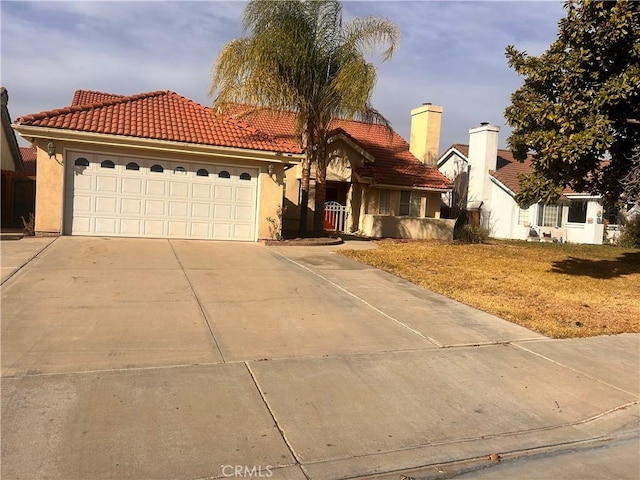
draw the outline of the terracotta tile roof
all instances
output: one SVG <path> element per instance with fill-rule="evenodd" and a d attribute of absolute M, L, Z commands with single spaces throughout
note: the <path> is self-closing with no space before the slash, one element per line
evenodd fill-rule
<path fill-rule="evenodd" d="M 296 144 L 274 138 L 241 121 L 219 114 L 208 108 L 170 91 L 158 91 L 128 96 L 78 91 L 74 96 L 74 101 L 90 101 L 90 103 L 78 104 L 55 110 L 24 116 L 17 119 L 16 123 L 24 125 L 115 135 L 217 146 L 289 153 L 301 153 L 300 147 Z"/>
<path fill-rule="evenodd" d="M 332 124 L 332 130 L 342 130 L 361 147 L 374 157 L 373 163 L 367 163 L 362 167 L 355 168 L 357 174 L 361 177 L 373 178 L 373 184 L 438 189 L 445 189 L 451 184 L 450 180 L 440 173 L 435 166 L 428 166 L 423 164 L 409 152 L 409 144 L 399 135 L 394 131 L 389 132 L 384 126 L 357 121 L 341 120 L 334 120 Z M 253 114 L 243 115 L 248 107 L 238 105 L 226 111 L 266 132 L 267 131 L 278 139 L 293 141 L 300 141 L 295 137 L 294 118 L 294 113 L 286 113 L 280 114 L 263 110 Z"/>
<path fill-rule="evenodd" d="M 36 147 L 20 147 L 20 152 L 22 157 L 24 168 L 25 173 L 30 176 L 36 176 L 36 165 L 37 151 Z"/>
<path fill-rule="evenodd" d="M 114 100 L 124 97 L 124 95 L 113 94 L 109 93 L 85 90 L 78 90 L 74 93 L 74 97 L 70 106 L 84 105 L 88 104 L 92 104 L 104 102 L 108 102 Z"/>

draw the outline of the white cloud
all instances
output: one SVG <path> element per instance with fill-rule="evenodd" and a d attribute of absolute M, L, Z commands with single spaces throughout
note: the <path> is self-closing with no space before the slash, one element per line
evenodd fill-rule
<path fill-rule="evenodd" d="M 211 103 L 208 94 L 211 67 L 223 44 L 241 35 L 241 18 L 244 2 L 118 2 L 23 2 L 3 0 L 0 5 L 2 12 L 2 84 L 10 91 L 9 107 L 13 117 L 68 105 L 76 88 L 128 94 L 157 90 L 172 90 L 203 104 Z M 441 150 L 453 142 L 466 142 L 468 130 L 483 120 L 503 125 L 503 112 L 520 81 L 507 66 L 503 51 L 508 43 L 538 55 L 554 40 L 558 21 L 563 15 L 560 2 L 367 1 L 344 3 L 345 17 L 376 15 L 385 16 L 398 25 L 402 34 L 401 48 L 390 62 L 379 66 L 379 80 L 373 97 L 374 105 L 388 118 L 399 133 L 408 138 L 411 109 L 427 101 L 444 106 Z M 502 127 L 501 142 L 506 139 L 508 128 Z"/>

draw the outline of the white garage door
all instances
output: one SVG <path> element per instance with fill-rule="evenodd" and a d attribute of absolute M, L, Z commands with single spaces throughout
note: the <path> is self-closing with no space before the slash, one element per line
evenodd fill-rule
<path fill-rule="evenodd" d="M 209 239 L 255 241 L 256 235 L 257 169 L 219 165 L 172 162 L 159 160 L 73 152 L 67 155 L 65 214 L 65 233 L 75 235 Z"/>

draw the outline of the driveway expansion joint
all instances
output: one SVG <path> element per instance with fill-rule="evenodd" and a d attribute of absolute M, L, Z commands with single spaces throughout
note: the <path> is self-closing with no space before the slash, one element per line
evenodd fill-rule
<path fill-rule="evenodd" d="M 58 239 L 60 237 L 55 237 L 52 241 L 48 243 L 19 267 L 14 271 L 7 276 L 0 284 L 0 285 L 4 285 L 6 283 L 32 261 L 36 258 Z"/>
<path fill-rule="evenodd" d="M 282 438 L 282 439 L 290 453 L 295 462 L 295 465 L 301 465 L 300 459 L 298 457 L 291 444 L 287 438 L 286 434 L 283 428 L 278 421 L 274 413 L 269 404 L 265 398 L 261 389 L 258 383 L 253 371 L 252 371 L 248 362 L 244 362 L 245 367 L 247 370 L 260 397 L 264 405 L 272 419 Z M 305 473 L 305 476 L 309 477 Z"/>
<path fill-rule="evenodd" d="M 352 297 L 378 313 L 396 323 L 420 337 L 439 347 L 443 346 L 442 344 L 430 336 L 426 335 L 394 317 L 379 309 L 359 296 L 308 267 L 286 256 L 279 252 L 274 252 L 279 256 L 305 270 L 323 280 L 334 287 Z"/>
<path fill-rule="evenodd" d="M 621 388 L 604 381 L 599 378 L 579 370 L 556 360 L 550 358 L 542 354 L 533 351 L 525 347 L 514 342 L 513 346 L 519 349 L 528 353 L 539 357 L 547 361 L 572 371 L 597 382 L 627 394 L 637 397 L 637 394 Z"/>
<path fill-rule="evenodd" d="M 199 309 L 202 317 L 206 324 L 209 331 L 210 335 L 222 360 L 224 364 L 226 361 L 219 344 L 215 336 L 212 328 L 204 308 L 186 271 L 170 239 L 167 241 L 176 259 L 193 295 Z"/>

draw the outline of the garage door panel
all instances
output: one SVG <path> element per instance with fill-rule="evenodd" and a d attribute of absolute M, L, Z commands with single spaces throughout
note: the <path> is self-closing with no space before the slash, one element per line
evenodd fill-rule
<path fill-rule="evenodd" d="M 122 193 L 129 194 L 133 194 L 140 195 L 144 193 L 142 187 L 143 183 L 141 179 L 131 178 L 122 178 L 122 185 L 121 189 Z"/>
<path fill-rule="evenodd" d="M 120 230 L 123 235 L 127 235 L 138 236 L 143 233 L 142 228 L 142 221 L 138 219 L 122 219 L 120 225 Z"/>
<path fill-rule="evenodd" d="M 170 195 L 174 197 L 185 197 L 185 198 L 189 196 L 189 184 L 184 182 L 170 182 Z"/>
<path fill-rule="evenodd" d="M 148 195 L 165 196 L 167 190 L 166 185 L 166 181 L 162 180 L 146 180 L 146 194 Z"/>
<path fill-rule="evenodd" d="M 165 236 L 164 226 L 165 222 L 161 220 L 144 220 L 144 234 L 150 236 Z"/>
<path fill-rule="evenodd" d="M 252 236 L 253 228 L 249 225 L 242 225 L 236 224 L 234 227 L 234 237 L 240 239 L 244 239 L 248 240 L 248 239 L 252 238 Z"/>
<path fill-rule="evenodd" d="M 198 238 L 210 238 L 210 224 L 202 222 L 192 222 L 190 225 L 190 236 Z"/>
<path fill-rule="evenodd" d="M 179 202 L 171 201 L 169 204 L 169 216 L 179 216 L 184 217 L 188 216 L 188 202 Z"/>
<path fill-rule="evenodd" d="M 161 200 L 145 200 L 145 214 L 151 216 L 165 216 L 165 202 Z"/>
<path fill-rule="evenodd" d="M 186 237 L 188 233 L 188 225 L 186 221 L 182 222 L 172 221 L 168 221 L 168 236 L 174 236 L 182 238 Z"/>
<path fill-rule="evenodd" d="M 214 200 L 233 200 L 233 188 L 230 186 L 224 186 L 220 185 L 215 187 Z"/>
<path fill-rule="evenodd" d="M 115 214 L 117 211 L 117 199 L 114 197 L 96 197 L 96 203 L 95 212 L 98 214 L 106 213 L 107 214 Z"/>
<path fill-rule="evenodd" d="M 99 155 L 76 152 L 69 155 L 67 165 L 65 208 L 65 232 L 73 234 L 91 235 L 236 240 L 254 241 L 255 235 L 257 184 L 257 170 L 219 165 L 183 164 L 145 159 Z M 114 168 L 105 168 L 109 162 L 113 162 Z M 243 174 L 250 180 L 241 180 Z M 76 159 L 80 165 L 75 166 Z"/>
<path fill-rule="evenodd" d="M 213 229 L 213 237 L 219 239 L 232 239 L 232 228 L 231 224 L 221 223 L 216 223 L 212 225 Z"/>
<path fill-rule="evenodd" d="M 211 204 L 197 203 L 191 203 L 191 215 L 193 218 L 204 219 L 208 219 L 210 216 L 211 208 Z"/>
<path fill-rule="evenodd" d="M 243 220 L 250 221 L 252 217 L 253 208 L 248 206 L 236 206 L 235 209 L 235 213 L 234 218 L 238 220 Z"/>
<path fill-rule="evenodd" d="M 74 218 L 73 224 L 73 228 L 72 233 L 77 234 L 88 234 L 92 233 L 92 225 L 91 218 L 79 216 Z"/>
<path fill-rule="evenodd" d="M 92 197 L 87 195 L 81 195 L 79 194 L 74 197 L 73 202 L 73 209 L 74 213 L 80 213 L 87 212 L 87 213 L 91 212 L 91 203 Z"/>
<path fill-rule="evenodd" d="M 213 218 L 216 219 L 232 219 L 232 206 L 230 205 L 215 205 L 214 208 L 214 213 Z"/>
<path fill-rule="evenodd" d="M 211 189 L 212 189 L 211 185 L 194 183 L 192 190 L 192 197 L 196 199 L 210 199 L 211 195 Z"/>
<path fill-rule="evenodd" d="M 142 215 L 143 211 L 142 210 L 142 200 L 138 198 L 122 198 L 121 203 L 121 207 L 120 212 L 124 214 L 135 215 Z"/>
<path fill-rule="evenodd" d="M 72 180 L 74 188 L 78 191 L 92 191 L 92 181 L 95 177 L 89 174 L 77 174 L 77 173 L 73 175 Z"/>
<path fill-rule="evenodd" d="M 96 176 L 96 182 L 95 191 L 99 193 L 116 193 L 118 190 L 118 178 L 109 176 Z"/>
<path fill-rule="evenodd" d="M 115 234 L 117 231 L 116 227 L 118 223 L 116 217 L 95 217 L 95 229 L 96 233 L 100 234 L 111 235 Z"/>

